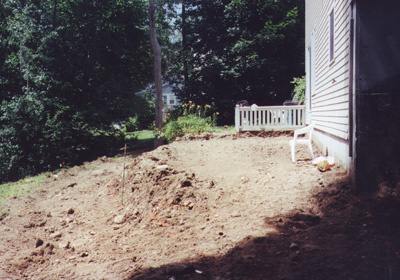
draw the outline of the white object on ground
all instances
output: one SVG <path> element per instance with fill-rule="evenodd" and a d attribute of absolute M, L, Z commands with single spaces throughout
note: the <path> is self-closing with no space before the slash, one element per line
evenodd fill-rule
<path fill-rule="evenodd" d="M 326 157 L 322 156 L 315 158 L 312 162 L 313 165 L 317 165 L 318 163 L 323 161 L 326 160 L 327 160 L 329 164 L 331 167 L 335 165 L 335 162 L 334 157 L 330 156 Z"/>

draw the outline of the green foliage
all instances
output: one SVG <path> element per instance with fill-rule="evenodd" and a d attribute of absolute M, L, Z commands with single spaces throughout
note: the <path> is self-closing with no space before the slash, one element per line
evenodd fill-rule
<path fill-rule="evenodd" d="M 176 121 L 172 121 L 166 124 L 163 129 L 163 135 L 165 139 L 169 142 L 171 142 L 177 138 L 186 134 L 196 134 L 204 132 L 212 132 L 214 126 L 210 120 L 198 116 L 193 114 L 190 115 L 182 117 L 179 117 Z"/>
<path fill-rule="evenodd" d="M 142 130 L 149 129 L 152 125 L 154 121 L 155 117 L 155 99 L 153 95 L 148 92 L 143 93 L 145 94 L 139 95 L 135 95 L 132 102 L 131 101 L 132 106 L 131 111 L 129 115 L 134 115 L 136 119 L 137 126 L 137 130 Z"/>
<path fill-rule="evenodd" d="M 209 105 L 201 106 L 190 102 L 187 104 L 182 104 L 175 109 L 169 112 L 167 122 L 163 129 L 163 135 L 165 139 L 169 142 L 171 142 L 177 138 L 186 134 L 196 134 L 204 132 L 212 132 L 215 126 L 216 120 L 219 113 L 214 111 L 214 109 Z"/>
<path fill-rule="evenodd" d="M 154 119 L 154 100 L 151 95 L 137 96 L 133 94 L 146 86 L 152 80 L 152 54 L 149 42 L 147 0 L 121 1 L 98 0 L 94 1 L 40 0 L 2 0 L 0 7 L 0 181 L 16 180 L 27 175 L 58 168 L 60 164 L 72 165 L 100 155 L 115 152 L 127 139 L 124 130 L 113 128 L 113 123 L 124 123 L 127 130 L 132 131 L 150 128 Z M 200 131 L 205 127 L 215 125 L 217 110 L 222 113 L 217 117 L 220 124 L 233 122 L 234 104 L 239 100 L 247 99 L 251 103 L 262 105 L 281 104 L 291 92 L 290 79 L 303 75 L 303 40 L 298 36 L 304 32 L 304 0 L 268 0 L 262 1 L 222 0 L 218 1 L 185 1 L 186 17 L 175 21 L 182 34 L 174 34 L 170 27 L 175 11 L 171 4 L 181 1 L 159 1 L 162 6 L 157 15 L 159 40 L 163 50 L 163 74 L 178 85 L 176 89 L 182 102 L 192 101 L 201 106 L 189 104 L 169 113 L 170 139 L 188 131 Z"/>
<path fill-rule="evenodd" d="M 139 127 L 138 120 L 137 116 L 133 117 L 129 117 L 128 120 L 127 120 L 123 122 L 124 128 L 126 132 L 133 132 L 139 130 Z"/>
<path fill-rule="evenodd" d="M 186 102 L 190 100 L 199 104 L 214 104 L 221 113 L 219 120 L 219 124 L 233 123 L 234 106 L 237 101 L 245 99 L 252 103 L 263 105 L 278 105 L 290 97 L 291 89 L 290 82 L 293 76 L 301 76 L 304 72 L 304 42 L 302 36 L 304 32 L 304 1 L 298 0 L 273 0 L 259 1 L 237 0 L 223 0 L 221 1 L 194 1 L 186 4 L 186 18 L 177 22 L 180 29 L 184 28 L 182 47 L 175 59 L 174 67 L 170 71 L 171 79 L 178 84 L 183 84 L 183 88 L 177 88 L 180 99 Z"/>
<path fill-rule="evenodd" d="M 137 118 L 138 128 L 150 126 L 152 115 L 149 111 L 153 108 L 150 100 L 137 97 L 132 94 L 145 86 L 151 80 L 151 56 L 147 31 L 147 19 L 146 2 L 141 0 L 131 1 L 68 1 L 34 0 L 20 1 L 6 0 L 0 2 L 0 97 L 2 101 L 0 105 L 0 182 L 17 179 L 32 174 L 57 168 L 61 164 L 72 165 L 105 154 L 113 153 L 123 144 L 124 136 L 123 131 L 115 129 L 111 124 L 133 118 Z"/>
<path fill-rule="evenodd" d="M 290 83 L 294 84 L 294 89 L 292 93 L 292 98 L 298 102 L 300 104 L 304 104 L 305 100 L 306 82 L 305 76 L 300 77 L 302 78 L 293 78 L 293 81 Z"/>

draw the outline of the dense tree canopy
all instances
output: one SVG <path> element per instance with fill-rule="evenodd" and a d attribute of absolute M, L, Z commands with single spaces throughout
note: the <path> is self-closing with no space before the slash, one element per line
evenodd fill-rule
<path fill-rule="evenodd" d="M 73 0 L 0 0 L 0 181 L 12 180 L 30 174 L 56 168 L 64 164 L 73 164 L 107 152 L 114 148 L 119 148 L 123 137 L 122 131 L 114 128 L 113 124 L 126 120 L 140 119 L 141 124 L 130 126 L 137 128 L 146 127 L 154 116 L 144 108 L 155 108 L 148 101 L 133 94 L 150 83 L 153 78 L 153 57 L 150 44 L 147 0 Z M 292 79 L 303 75 L 303 54 L 304 0 L 161 0 L 156 2 L 157 36 L 162 49 L 162 72 L 164 80 L 168 79 L 181 86 L 177 87 L 181 100 L 214 105 L 220 113 L 220 123 L 233 123 L 233 105 L 242 98 L 260 105 L 281 104 L 284 99 L 290 98 Z"/>
<path fill-rule="evenodd" d="M 132 115 L 132 100 L 138 98 L 131 94 L 140 89 L 151 80 L 151 62 L 147 26 L 147 12 L 145 2 L 139 1 L 78 0 L 74 1 L 52 0 L 7 0 L 0 3 L 0 84 L 2 101 L 0 115 L 0 181 L 16 178 L 28 174 L 53 168 L 64 163 L 73 163 L 108 150 L 109 139 L 118 139 L 117 131 L 113 131 L 112 123 Z"/>
<path fill-rule="evenodd" d="M 225 117 L 222 121 L 226 123 L 232 123 L 233 106 L 238 100 L 246 99 L 250 102 L 262 105 L 278 105 L 290 97 L 292 87 L 290 83 L 293 77 L 302 76 L 304 69 L 303 61 L 304 43 L 302 36 L 304 29 L 304 0 L 231 0 L 209 1 L 190 1 L 185 2 L 185 17 L 179 22 L 184 42 L 183 49 L 177 57 L 177 62 L 171 71 L 172 79 L 178 82 L 185 78 L 184 86 L 180 93 L 183 100 L 191 100 L 202 104 L 206 103 L 213 104 L 218 107 Z"/>

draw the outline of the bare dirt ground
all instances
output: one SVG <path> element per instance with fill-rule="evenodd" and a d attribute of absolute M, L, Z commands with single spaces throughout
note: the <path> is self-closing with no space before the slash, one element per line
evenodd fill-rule
<path fill-rule="evenodd" d="M 123 183 L 124 158 L 103 158 L 64 171 L 57 176 L 50 176 L 37 192 L 25 198 L 12 199 L 0 208 L 0 279 L 216 279 L 400 279 L 400 204 L 397 189 L 383 188 L 380 193 L 367 197 L 359 197 L 352 194 L 344 171 L 338 165 L 323 174 L 308 159 L 305 147 L 299 149 L 297 164 L 290 162 L 289 135 L 261 134 L 257 136 L 247 134 L 239 136 L 206 136 L 194 139 L 183 139 L 149 152 L 129 155 L 126 160 L 125 178 Z"/>

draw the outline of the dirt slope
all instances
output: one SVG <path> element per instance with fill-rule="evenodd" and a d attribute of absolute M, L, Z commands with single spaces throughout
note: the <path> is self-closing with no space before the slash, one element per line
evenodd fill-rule
<path fill-rule="evenodd" d="M 138 156 L 129 156 L 126 161 L 125 180 L 122 184 L 123 158 L 104 158 L 66 171 L 57 177 L 50 177 L 37 194 L 24 199 L 14 199 L 0 208 L 4 211 L 0 218 L 0 279 L 277 279 L 400 279 L 399 259 L 395 256 L 400 243 L 396 233 L 400 226 L 398 213 L 397 193 L 389 189 L 383 198 L 363 199 L 350 195 L 345 173 L 337 165 L 330 171 L 321 174 L 307 159 L 306 148 L 299 150 L 300 161 L 295 164 L 290 162 L 289 136 L 262 137 L 244 136 L 227 136 L 178 141 Z"/>

